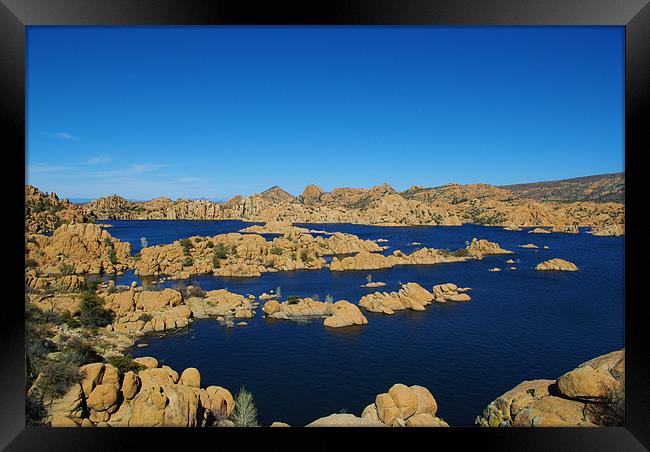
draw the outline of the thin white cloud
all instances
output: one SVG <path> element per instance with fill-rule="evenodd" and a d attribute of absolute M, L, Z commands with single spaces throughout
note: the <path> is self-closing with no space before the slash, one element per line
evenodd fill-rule
<path fill-rule="evenodd" d="M 76 136 L 66 132 L 58 132 L 54 134 L 54 137 L 60 139 L 64 140 L 77 141 L 81 141 L 79 137 Z"/>
<path fill-rule="evenodd" d="M 112 157 L 108 155 L 102 154 L 100 154 L 86 161 L 85 164 L 90 165 L 95 165 L 108 163 L 112 161 Z"/>

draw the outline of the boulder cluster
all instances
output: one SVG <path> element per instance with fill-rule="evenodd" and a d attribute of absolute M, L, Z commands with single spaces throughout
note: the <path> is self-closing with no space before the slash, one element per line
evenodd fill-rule
<path fill-rule="evenodd" d="M 140 365 L 141 370 L 122 373 L 115 367 L 110 364 L 98 362 L 81 366 L 80 371 L 83 378 L 80 383 L 74 384 L 63 397 L 45 402 L 49 413 L 46 419 L 53 427 L 73 427 L 77 426 L 92 427 L 191 427 L 221 425 L 226 425 L 235 404 L 233 397 L 227 389 L 217 386 L 201 387 L 201 376 L 196 368 L 187 368 L 180 374 L 168 366 L 159 367 L 156 358 L 146 357 L 133 360 Z M 32 390 L 39 388 L 37 379 Z"/>
<path fill-rule="evenodd" d="M 357 306 L 345 300 L 341 300 L 334 303 L 317 301 L 310 298 L 281 302 L 274 300 L 268 300 L 261 309 L 269 318 L 287 320 L 297 320 L 309 318 L 324 318 L 323 322 L 324 326 L 336 328 L 355 325 L 364 325 L 368 323 L 367 319 L 361 312 Z"/>
<path fill-rule="evenodd" d="M 51 236 L 39 234 L 30 234 L 25 245 L 26 260 L 32 267 L 36 267 L 43 273 L 56 275 L 67 274 L 116 274 L 120 274 L 129 267 L 131 259 L 131 245 L 127 242 L 122 242 L 114 238 L 98 225 L 90 223 L 72 223 L 64 224 L 57 228 Z"/>
<path fill-rule="evenodd" d="M 408 309 L 420 311 L 425 310 L 425 306 L 429 305 L 434 300 L 434 295 L 415 282 L 411 282 L 403 285 L 398 292 L 377 292 L 363 296 L 358 305 L 371 312 L 380 312 L 386 314 L 394 314 L 396 311 Z"/>
<path fill-rule="evenodd" d="M 485 427 L 500 427 L 583 426 L 616 425 L 622 422 L 624 409 L 625 354 L 623 349 L 597 357 L 581 364 L 576 368 L 564 374 L 556 380 L 540 380 L 524 381 L 489 404 L 476 420 L 476 424 Z"/>
<path fill-rule="evenodd" d="M 479 239 L 473 238 L 469 245 L 466 248 L 469 253 L 479 259 L 481 259 L 486 255 L 511 254 L 514 252 L 501 248 L 498 243 L 493 242 L 483 239 Z"/>
<path fill-rule="evenodd" d="M 435 285 L 433 289 L 434 300 L 439 303 L 444 303 L 448 301 L 459 302 L 463 302 L 470 301 L 471 297 L 466 293 L 472 289 L 468 288 L 459 288 L 456 284 L 450 283 Z"/>

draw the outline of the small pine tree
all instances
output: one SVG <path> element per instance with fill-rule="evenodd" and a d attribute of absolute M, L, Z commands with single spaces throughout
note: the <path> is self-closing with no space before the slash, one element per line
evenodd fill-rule
<path fill-rule="evenodd" d="M 232 414 L 231 419 L 237 427 L 255 427 L 259 426 L 257 419 L 257 410 L 254 404 L 252 394 L 249 392 L 242 386 L 235 399 L 235 406 Z"/>
<path fill-rule="evenodd" d="M 372 275 L 370 274 L 369 273 L 366 277 L 367 282 L 369 285 L 372 281 Z"/>
<path fill-rule="evenodd" d="M 140 238 L 142 248 L 146 248 L 148 246 L 148 242 L 145 236 Z"/>

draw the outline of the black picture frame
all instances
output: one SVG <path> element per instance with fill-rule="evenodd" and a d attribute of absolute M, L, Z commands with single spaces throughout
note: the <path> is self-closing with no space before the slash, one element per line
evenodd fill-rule
<path fill-rule="evenodd" d="M 443 1 L 401 0 L 316 1 L 295 3 L 202 0 L 0 0 L 0 106 L 6 127 L 4 152 L 24 157 L 25 143 L 25 34 L 27 25 L 364 25 L 612 25 L 625 27 L 625 155 L 626 189 L 625 290 L 626 416 L 625 427 L 597 428 L 484 429 L 476 428 L 426 429 L 374 429 L 370 432 L 351 432 L 361 441 L 396 439 L 403 444 L 414 444 L 411 439 L 394 435 L 419 435 L 424 444 L 437 445 L 443 437 L 457 448 L 472 444 L 483 449 L 493 447 L 502 450 L 642 450 L 650 448 L 648 330 L 643 312 L 646 301 L 633 276 L 644 269 L 632 264 L 641 252 L 638 230 L 639 216 L 633 206 L 637 202 L 635 190 L 640 188 L 641 155 L 648 149 L 648 102 L 650 87 L 650 7 L 647 0 L 566 0 L 560 1 L 510 0 L 447 0 Z M 149 450 L 159 444 L 169 446 L 175 440 L 194 448 L 198 439 L 219 448 L 226 442 L 247 441 L 254 435 L 272 435 L 263 441 L 292 440 L 292 437 L 272 438 L 279 435 L 304 435 L 330 440 L 345 429 L 249 429 L 244 432 L 238 429 L 77 429 L 25 428 L 24 404 L 25 382 L 24 323 L 21 319 L 22 307 L 17 296 L 4 298 L 4 309 L 13 310 L 0 327 L 2 357 L 0 386 L 3 390 L 0 406 L 0 446 L 10 450 L 98 450 L 136 447 L 138 441 L 146 441 Z M 17 181 L 3 191 L 15 202 L 15 219 L 20 217 L 25 194 Z M 12 271 L 20 272 L 19 239 L 17 248 Z M 15 225 L 16 238 L 25 225 L 18 220 Z M 6 166 L 5 172 L 18 175 Z M 9 278 L 14 283 L 24 277 Z M 288 442 L 277 443 L 283 448 Z"/>

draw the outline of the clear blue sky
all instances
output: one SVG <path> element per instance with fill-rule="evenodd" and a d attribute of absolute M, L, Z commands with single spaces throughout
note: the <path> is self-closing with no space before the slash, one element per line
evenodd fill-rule
<path fill-rule="evenodd" d="M 336 187 L 368 187 L 387 182 L 400 191 L 412 185 L 436 186 L 451 182 L 506 184 L 624 171 L 624 31 L 623 27 L 33 27 L 29 27 L 27 37 L 27 182 L 65 197 L 94 197 L 117 193 L 131 199 L 148 199 L 155 196 L 225 198 L 238 194 L 252 194 L 277 184 L 296 195 L 310 182 L 329 190 Z"/>

